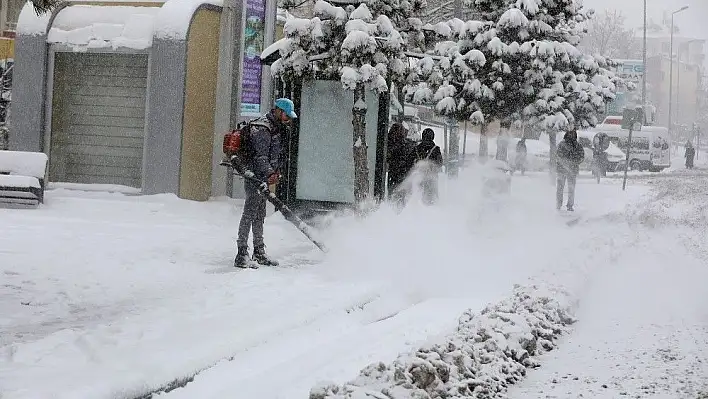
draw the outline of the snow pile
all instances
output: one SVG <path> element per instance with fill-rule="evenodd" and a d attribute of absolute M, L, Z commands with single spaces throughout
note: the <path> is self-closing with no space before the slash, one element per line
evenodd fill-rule
<path fill-rule="evenodd" d="M 708 178 L 697 176 L 688 176 L 684 179 L 656 179 L 653 196 L 646 200 L 644 205 L 630 210 L 625 214 L 630 223 L 659 228 L 670 226 L 688 226 L 705 230 L 708 226 L 708 205 L 705 200 L 705 188 L 708 184 Z"/>
<path fill-rule="evenodd" d="M 200 6 L 208 4 L 220 7 L 224 4 L 222 0 L 170 0 L 163 5 L 156 17 L 154 32 L 156 38 L 169 40 L 182 41 L 186 40 L 188 30 L 194 14 Z"/>
<path fill-rule="evenodd" d="M 37 178 L 29 176 L 13 175 L 6 175 L 0 174 L 0 186 L 18 188 L 25 187 L 29 187 L 40 188 L 40 184 Z"/>
<path fill-rule="evenodd" d="M 52 13 L 45 13 L 38 16 L 31 2 L 27 1 L 23 7 L 20 13 L 17 24 L 17 34 L 20 35 L 36 36 L 45 34 L 51 18 Z"/>
<path fill-rule="evenodd" d="M 390 365 L 381 363 L 373 364 L 362 370 L 358 378 L 344 385 L 324 384 L 311 389 L 310 399 L 379 397 L 396 398 L 439 398 L 460 397 L 489 398 L 505 391 L 509 385 L 517 382 L 526 376 L 526 368 L 539 367 L 538 361 L 533 357 L 554 349 L 556 340 L 576 320 L 571 316 L 569 303 L 561 304 L 556 298 L 565 296 L 565 292 L 541 292 L 536 286 L 526 287 L 516 286 L 512 297 L 495 305 L 488 306 L 478 314 L 470 310 L 461 317 L 457 331 L 441 343 L 420 348 L 415 353 L 402 355 Z"/>
<path fill-rule="evenodd" d="M 128 48 L 141 50 L 149 48 L 152 43 L 154 19 L 161 9 L 158 7 L 108 6 L 74 5 L 60 11 L 54 21 L 47 38 L 47 42 L 61 44 L 71 47 L 75 51 L 84 51 L 91 48 Z"/>
<path fill-rule="evenodd" d="M 12 151 L 0 151 L 0 172 L 7 173 L 14 175 L 33 176 L 31 177 L 43 178 L 45 177 L 46 167 L 48 160 L 46 153 L 36 152 Z"/>

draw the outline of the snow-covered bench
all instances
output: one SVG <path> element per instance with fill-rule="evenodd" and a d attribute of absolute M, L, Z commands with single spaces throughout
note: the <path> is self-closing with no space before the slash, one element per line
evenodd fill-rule
<path fill-rule="evenodd" d="M 46 153 L 36 152 L 8 151 L 0 151 L 0 202 L 5 202 L 28 205 L 37 205 L 44 202 L 44 194 L 47 171 L 48 159 Z"/>

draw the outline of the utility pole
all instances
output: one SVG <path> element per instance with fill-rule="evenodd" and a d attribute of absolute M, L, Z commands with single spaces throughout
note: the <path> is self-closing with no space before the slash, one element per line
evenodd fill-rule
<path fill-rule="evenodd" d="M 643 4 L 644 8 L 643 15 L 644 20 L 643 31 L 643 66 L 642 99 L 642 106 L 646 116 L 647 96 L 647 0 L 644 0 Z M 644 120 L 643 123 L 647 123 Z"/>
<path fill-rule="evenodd" d="M 682 67 L 681 60 L 681 51 L 683 43 L 678 43 L 677 50 L 677 71 L 676 76 L 677 74 L 676 87 L 675 116 L 674 123 L 679 125 L 681 127 L 682 125 L 680 120 L 681 96 L 681 71 Z"/>
<path fill-rule="evenodd" d="M 634 129 L 640 130 L 641 128 L 640 116 L 641 114 L 638 109 L 630 111 L 626 110 L 623 114 L 623 123 L 629 128 L 626 155 L 626 161 L 625 163 L 622 190 L 625 191 L 626 189 L 627 176 L 630 165 L 630 155 L 632 147 L 632 134 Z"/>
<path fill-rule="evenodd" d="M 670 68 L 669 91 L 669 105 L 668 122 L 669 138 L 674 139 L 673 135 L 672 116 L 673 108 L 672 110 L 673 98 L 673 66 L 674 62 L 673 55 L 673 48 L 674 26 L 674 15 L 689 8 L 685 6 L 671 13 L 670 52 L 669 56 L 670 60 Z"/>

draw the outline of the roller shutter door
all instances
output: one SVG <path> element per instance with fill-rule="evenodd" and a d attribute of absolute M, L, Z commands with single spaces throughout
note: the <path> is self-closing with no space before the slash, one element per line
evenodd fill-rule
<path fill-rule="evenodd" d="M 52 162 L 58 165 L 52 169 L 56 175 L 51 180 L 78 183 L 116 184 L 140 188 L 142 184 L 142 171 L 148 64 L 148 56 L 140 54 L 57 53 L 55 60 L 55 74 L 52 133 Z"/>

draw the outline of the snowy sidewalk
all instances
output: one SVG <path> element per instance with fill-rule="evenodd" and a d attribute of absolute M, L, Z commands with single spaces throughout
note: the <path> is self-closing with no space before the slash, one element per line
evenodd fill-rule
<path fill-rule="evenodd" d="M 4 399 L 89 397 L 93 399 L 138 396 L 203 370 L 192 383 L 164 396 L 218 398 L 237 384 L 244 392 L 265 398 L 298 398 L 320 379 L 346 380 L 370 362 L 392 360 L 399 353 L 414 348 L 430 337 L 451 331 L 466 308 L 481 308 L 510 294 L 513 284 L 566 265 L 547 253 L 549 243 L 569 253 L 590 238 L 613 236 L 612 229 L 569 229 L 552 208 L 553 191 L 546 178 L 516 178 L 510 199 L 488 210 L 479 200 L 481 185 L 462 174 L 459 181 L 445 185 L 440 207 L 410 207 L 400 214 L 384 208 L 364 219 L 354 217 L 336 218 L 324 236 L 331 252 L 324 257 L 278 214 L 268 219 L 265 230 L 270 252 L 283 262 L 283 267 L 241 271 L 231 268 L 239 210 L 236 201 L 220 200 L 198 203 L 179 200 L 172 196 L 134 196 L 49 190 L 47 205 L 35 210 L 0 210 L 0 218 L 12 234 L 0 243 L 0 274 L 4 279 L 0 299 L 0 391 Z M 622 194 L 617 184 L 580 184 L 578 188 L 578 206 L 588 218 L 619 210 L 639 200 L 646 190 L 637 186 Z M 582 257 L 596 252 L 592 245 L 575 254 Z"/>
<path fill-rule="evenodd" d="M 697 399 L 700 392 L 708 393 L 708 295 L 705 286 L 708 276 L 706 260 L 695 256 L 690 249 L 682 244 L 681 237 L 696 233 L 685 229 L 666 229 L 658 233 L 642 231 L 632 245 L 625 250 L 621 257 L 603 267 L 602 272 L 594 274 L 589 290 L 580 300 L 580 307 L 576 316 L 580 319 L 570 336 L 560 342 L 559 349 L 541 358 L 541 368 L 529 373 L 528 379 L 509 391 L 511 399 L 554 398 L 636 398 Z"/>

